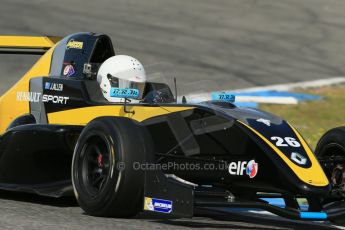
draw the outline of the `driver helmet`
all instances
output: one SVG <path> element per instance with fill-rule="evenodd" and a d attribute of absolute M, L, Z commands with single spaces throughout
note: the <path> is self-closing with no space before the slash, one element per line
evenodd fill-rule
<path fill-rule="evenodd" d="M 144 88 L 145 90 L 146 77 L 145 70 L 142 64 L 136 59 L 130 56 L 124 55 L 118 55 L 108 58 L 100 67 L 97 76 L 97 80 L 100 85 L 101 90 L 105 99 L 111 102 L 124 102 L 125 98 L 129 98 L 132 103 L 139 102 L 143 98 Z M 135 92 L 135 95 L 131 94 L 131 92 Z M 122 93 L 125 92 L 126 96 Z"/>

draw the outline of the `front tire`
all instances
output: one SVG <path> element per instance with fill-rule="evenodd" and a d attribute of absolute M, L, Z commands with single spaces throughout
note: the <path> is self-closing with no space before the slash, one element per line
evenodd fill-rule
<path fill-rule="evenodd" d="M 101 117 L 92 121 L 85 127 L 80 136 L 76 145 L 72 162 L 72 181 L 75 194 L 78 202 L 81 207 L 87 214 L 95 216 L 114 217 L 130 217 L 135 215 L 141 210 L 143 202 L 144 172 L 141 170 L 135 170 L 134 165 L 143 163 L 148 155 L 153 153 L 151 138 L 145 128 L 137 122 L 128 118 L 116 117 Z"/>
<path fill-rule="evenodd" d="M 345 135 L 345 127 L 339 127 L 330 130 L 324 134 L 318 143 L 316 148 L 315 153 L 332 186 L 331 192 L 325 200 L 324 204 L 331 204 L 332 202 L 341 200 L 345 199 Z M 345 225 L 345 220 L 342 218 L 338 218 L 340 219 L 332 220 L 333 223 L 338 224 Z"/>
<path fill-rule="evenodd" d="M 338 189 L 339 192 L 343 191 L 345 196 L 345 166 L 344 162 L 345 158 L 345 127 L 339 127 L 330 130 L 324 134 L 318 143 L 315 152 L 315 154 L 320 162 L 329 180 L 333 187 L 333 188 Z"/>

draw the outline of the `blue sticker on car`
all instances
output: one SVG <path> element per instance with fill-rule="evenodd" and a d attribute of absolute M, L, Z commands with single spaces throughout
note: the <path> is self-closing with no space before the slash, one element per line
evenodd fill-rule
<path fill-rule="evenodd" d="M 222 101 L 231 102 L 231 103 L 235 102 L 235 95 L 228 93 L 223 92 L 219 93 L 220 92 L 215 92 L 211 94 L 211 99 L 217 101 Z"/>
<path fill-rule="evenodd" d="M 173 209 L 173 202 L 169 200 L 166 200 L 154 198 L 145 197 L 144 210 L 152 211 L 156 212 L 165 213 L 171 213 Z"/>
<path fill-rule="evenodd" d="M 110 96 L 113 97 L 122 98 L 126 98 L 137 99 L 139 96 L 139 91 L 138 89 L 126 88 L 111 88 L 110 92 Z"/>
<path fill-rule="evenodd" d="M 50 89 L 51 83 L 50 82 L 46 82 L 45 85 L 45 89 L 48 90 Z"/>

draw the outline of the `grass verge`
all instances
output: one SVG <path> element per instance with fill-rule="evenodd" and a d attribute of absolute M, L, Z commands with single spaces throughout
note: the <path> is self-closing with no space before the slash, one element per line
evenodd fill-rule
<path fill-rule="evenodd" d="M 301 90 L 303 89 L 294 90 L 297 92 L 306 93 L 316 95 L 320 95 L 324 97 L 323 100 L 302 102 L 296 105 L 276 105 L 266 104 L 260 105 L 260 109 L 273 113 L 282 117 L 299 130 L 299 131 L 310 145 L 314 149 L 315 149 L 317 142 L 326 131 L 332 128 L 340 126 L 345 126 L 345 85 L 340 85 L 338 86 L 326 87 L 314 89 Z"/>

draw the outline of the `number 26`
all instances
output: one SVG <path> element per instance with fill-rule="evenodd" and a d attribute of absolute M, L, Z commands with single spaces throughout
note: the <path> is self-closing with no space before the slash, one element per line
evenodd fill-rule
<path fill-rule="evenodd" d="M 280 137 L 275 136 L 271 137 L 271 139 L 272 141 L 276 141 L 275 145 L 279 147 L 289 147 L 287 146 L 296 147 L 300 147 L 301 145 L 295 138 L 289 137 L 282 138 Z"/>

